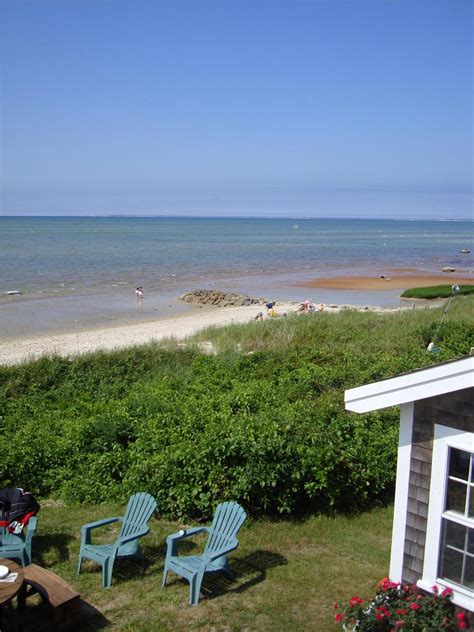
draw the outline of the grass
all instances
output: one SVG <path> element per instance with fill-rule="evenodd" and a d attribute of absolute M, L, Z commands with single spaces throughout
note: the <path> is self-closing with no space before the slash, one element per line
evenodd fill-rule
<path fill-rule="evenodd" d="M 372 586 L 388 573 L 392 508 L 378 508 L 360 515 L 335 517 L 315 516 L 303 521 L 248 521 L 239 533 L 240 546 L 229 559 L 237 577 L 234 582 L 217 576 L 207 576 L 203 585 L 203 596 L 197 607 L 188 607 L 189 584 L 174 575 L 170 575 L 168 587 L 161 589 L 166 536 L 182 527 L 179 523 L 152 518 L 150 533 L 142 542 L 146 565 L 144 570 L 134 561 L 120 561 L 115 565 L 112 586 L 109 590 L 102 589 L 100 567 L 88 561 L 84 561 L 81 576 L 76 576 L 77 555 L 79 550 L 81 525 L 100 518 L 122 514 L 123 505 L 109 504 L 94 506 L 65 506 L 60 503 L 44 501 L 39 516 L 39 530 L 33 546 L 33 561 L 57 573 L 81 593 L 81 598 L 90 605 L 81 607 L 81 620 L 72 628 L 87 632 L 103 629 L 134 632 L 196 630 L 213 632 L 288 631 L 336 632 L 341 629 L 334 624 L 334 601 L 346 602 L 354 593 L 362 598 L 372 596 Z M 33 604 L 28 607 L 27 617 L 31 623 L 24 631 L 46 632 L 49 628 L 46 610 Z M 105 535 L 113 535 L 104 528 Z"/>
<path fill-rule="evenodd" d="M 405 290 L 401 295 L 402 298 L 431 299 L 442 298 L 449 298 L 452 294 L 452 285 L 440 285 L 436 286 L 415 288 Z M 458 295 L 465 295 L 474 294 L 474 285 L 459 285 L 459 291 Z"/>
<path fill-rule="evenodd" d="M 409 348 L 415 349 L 419 343 L 420 329 L 437 325 L 445 308 L 430 309 L 423 308 L 390 313 L 376 313 L 347 310 L 337 314 L 319 313 L 302 316 L 291 315 L 287 318 L 277 319 L 268 319 L 262 322 L 253 321 L 247 324 L 208 328 L 197 333 L 191 340 L 196 344 L 211 343 L 215 351 L 221 353 L 238 351 L 242 353 L 284 351 L 294 348 L 313 348 L 325 353 L 336 348 L 343 349 L 357 357 L 370 354 L 379 350 L 397 354 L 406 353 Z M 474 311 L 474 296 L 456 296 L 450 307 L 446 325 L 464 320 L 471 321 Z M 474 292 L 474 286 L 462 286 L 463 289 L 468 288 L 468 292 Z M 427 290 L 432 290 L 437 288 L 423 288 Z M 451 293 L 450 285 L 448 297 Z"/>

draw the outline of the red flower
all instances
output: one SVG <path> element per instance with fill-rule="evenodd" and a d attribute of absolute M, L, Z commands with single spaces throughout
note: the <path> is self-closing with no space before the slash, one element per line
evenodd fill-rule
<path fill-rule="evenodd" d="M 395 622 L 395 626 L 401 627 L 401 626 L 405 625 L 405 620 L 399 620 Z"/>
<path fill-rule="evenodd" d="M 337 609 L 335 610 L 339 609 L 340 606 L 339 605 L 336 601 L 334 604 L 334 609 Z"/>
<path fill-rule="evenodd" d="M 450 588 L 445 588 L 442 592 L 442 597 L 447 597 L 452 595 L 453 594 L 453 590 Z"/>
<path fill-rule="evenodd" d="M 351 598 L 349 602 L 349 605 L 351 608 L 355 606 L 355 605 L 359 605 L 363 603 L 363 600 L 356 596 L 355 596 Z"/>
<path fill-rule="evenodd" d="M 385 616 L 385 614 L 380 612 L 379 612 L 375 615 L 375 619 L 379 621 L 383 619 Z"/>
<path fill-rule="evenodd" d="M 395 614 L 400 615 L 406 615 L 407 611 L 406 609 L 396 609 L 395 612 Z"/>
<path fill-rule="evenodd" d="M 458 621 L 458 628 L 461 629 L 467 629 L 467 625 L 466 621 L 462 620 L 460 621 Z"/>
<path fill-rule="evenodd" d="M 388 590 L 392 588 L 396 588 L 400 585 L 399 584 L 391 581 L 388 577 L 384 577 L 378 584 L 378 586 L 382 588 L 384 591 Z"/>
<path fill-rule="evenodd" d="M 340 613 L 339 613 L 335 615 L 335 621 L 338 623 L 342 621 L 343 619 L 343 615 Z"/>
<path fill-rule="evenodd" d="M 410 609 L 416 611 L 420 609 L 420 605 L 417 603 L 415 602 L 410 604 Z"/>
<path fill-rule="evenodd" d="M 432 586 L 431 589 L 433 593 L 437 594 L 439 590 L 438 589 L 437 585 L 436 584 Z"/>

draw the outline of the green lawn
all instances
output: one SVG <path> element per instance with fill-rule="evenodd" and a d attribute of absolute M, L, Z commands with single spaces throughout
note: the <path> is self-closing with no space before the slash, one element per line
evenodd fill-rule
<path fill-rule="evenodd" d="M 375 583 L 388 573 L 392 508 L 380 508 L 354 517 L 344 516 L 333 517 L 315 516 L 303 521 L 247 521 L 240 533 L 240 546 L 231 557 L 231 564 L 237 574 L 235 582 L 214 576 L 204 581 L 201 601 L 197 607 L 188 607 L 189 585 L 172 574 L 169 587 L 161 589 L 162 572 L 165 552 L 165 537 L 184 525 L 155 518 L 150 522 L 151 532 L 142 542 L 147 566 L 143 573 L 138 563 L 122 561 L 116 564 L 111 589 L 102 589 L 100 568 L 89 561 L 84 561 L 82 574 L 77 578 L 76 569 L 81 524 L 104 517 L 120 515 L 124 509 L 122 505 L 67 506 L 51 501 L 43 501 L 39 517 L 39 531 L 34 543 L 33 561 L 56 572 L 80 592 L 83 599 L 92 607 L 81 607 L 82 619 L 72 628 L 87 631 L 106 629 L 150 632 L 156 630 L 263 631 L 282 632 L 290 630 L 331 632 L 341 629 L 333 623 L 335 601 L 345 602 L 354 594 L 369 598 Z M 29 625 L 24 632 L 49 630 L 44 609 L 34 605 L 34 600 L 28 611 Z"/>

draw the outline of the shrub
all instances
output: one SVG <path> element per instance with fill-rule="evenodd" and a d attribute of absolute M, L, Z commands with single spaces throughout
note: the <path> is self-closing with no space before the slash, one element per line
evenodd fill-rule
<path fill-rule="evenodd" d="M 469 625 L 467 614 L 461 611 L 456 613 L 455 608 L 451 601 L 452 597 L 452 589 L 444 589 L 441 593 L 435 585 L 433 588 L 434 594 L 426 594 L 421 591 L 413 584 L 402 584 L 391 582 L 388 578 L 384 578 L 377 586 L 375 597 L 369 602 L 365 602 L 357 596 L 352 597 L 344 609 L 335 604 L 336 613 L 335 618 L 336 622 L 341 624 L 346 632 L 395 632 L 399 630 L 414 632 L 428 632 L 432 630 L 453 632 L 459 629 L 467 629 Z"/>

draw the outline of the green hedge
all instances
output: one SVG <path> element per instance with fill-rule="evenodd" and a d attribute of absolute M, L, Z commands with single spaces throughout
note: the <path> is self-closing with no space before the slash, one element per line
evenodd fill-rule
<path fill-rule="evenodd" d="M 473 302 L 454 312 L 440 332 L 441 352 L 428 355 L 425 350 L 440 318 L 440 310 L 389 315 L 363 314 L 322 314 L 258 323 L 205 334 L 217 346 L 225 344 L 216 355 L 207 356 L 194 349 L 164 349 L 155 345 L 109 354 L 97 354 L 72 360 L 54 358 L 0 370 L 0 477 L 3 486 L 20 485 L 41 496 L 54 495 L 80 502 L 96 502 L 110 497 L 125 500 L 132 491 L 147 490 L 157 498 L 160 514 L 172 517 L 209 517 L 216 503 L 225 499 L 239 500 L 252 514 L 302 514 L 315 511 L 354 511 L 391 497 L 394 483 L 398 426 L 398 409 L 358 416 L 344 411 L 343 390 L 466 353 L 474 343 L 474 326 L 465 317 Z"/>

